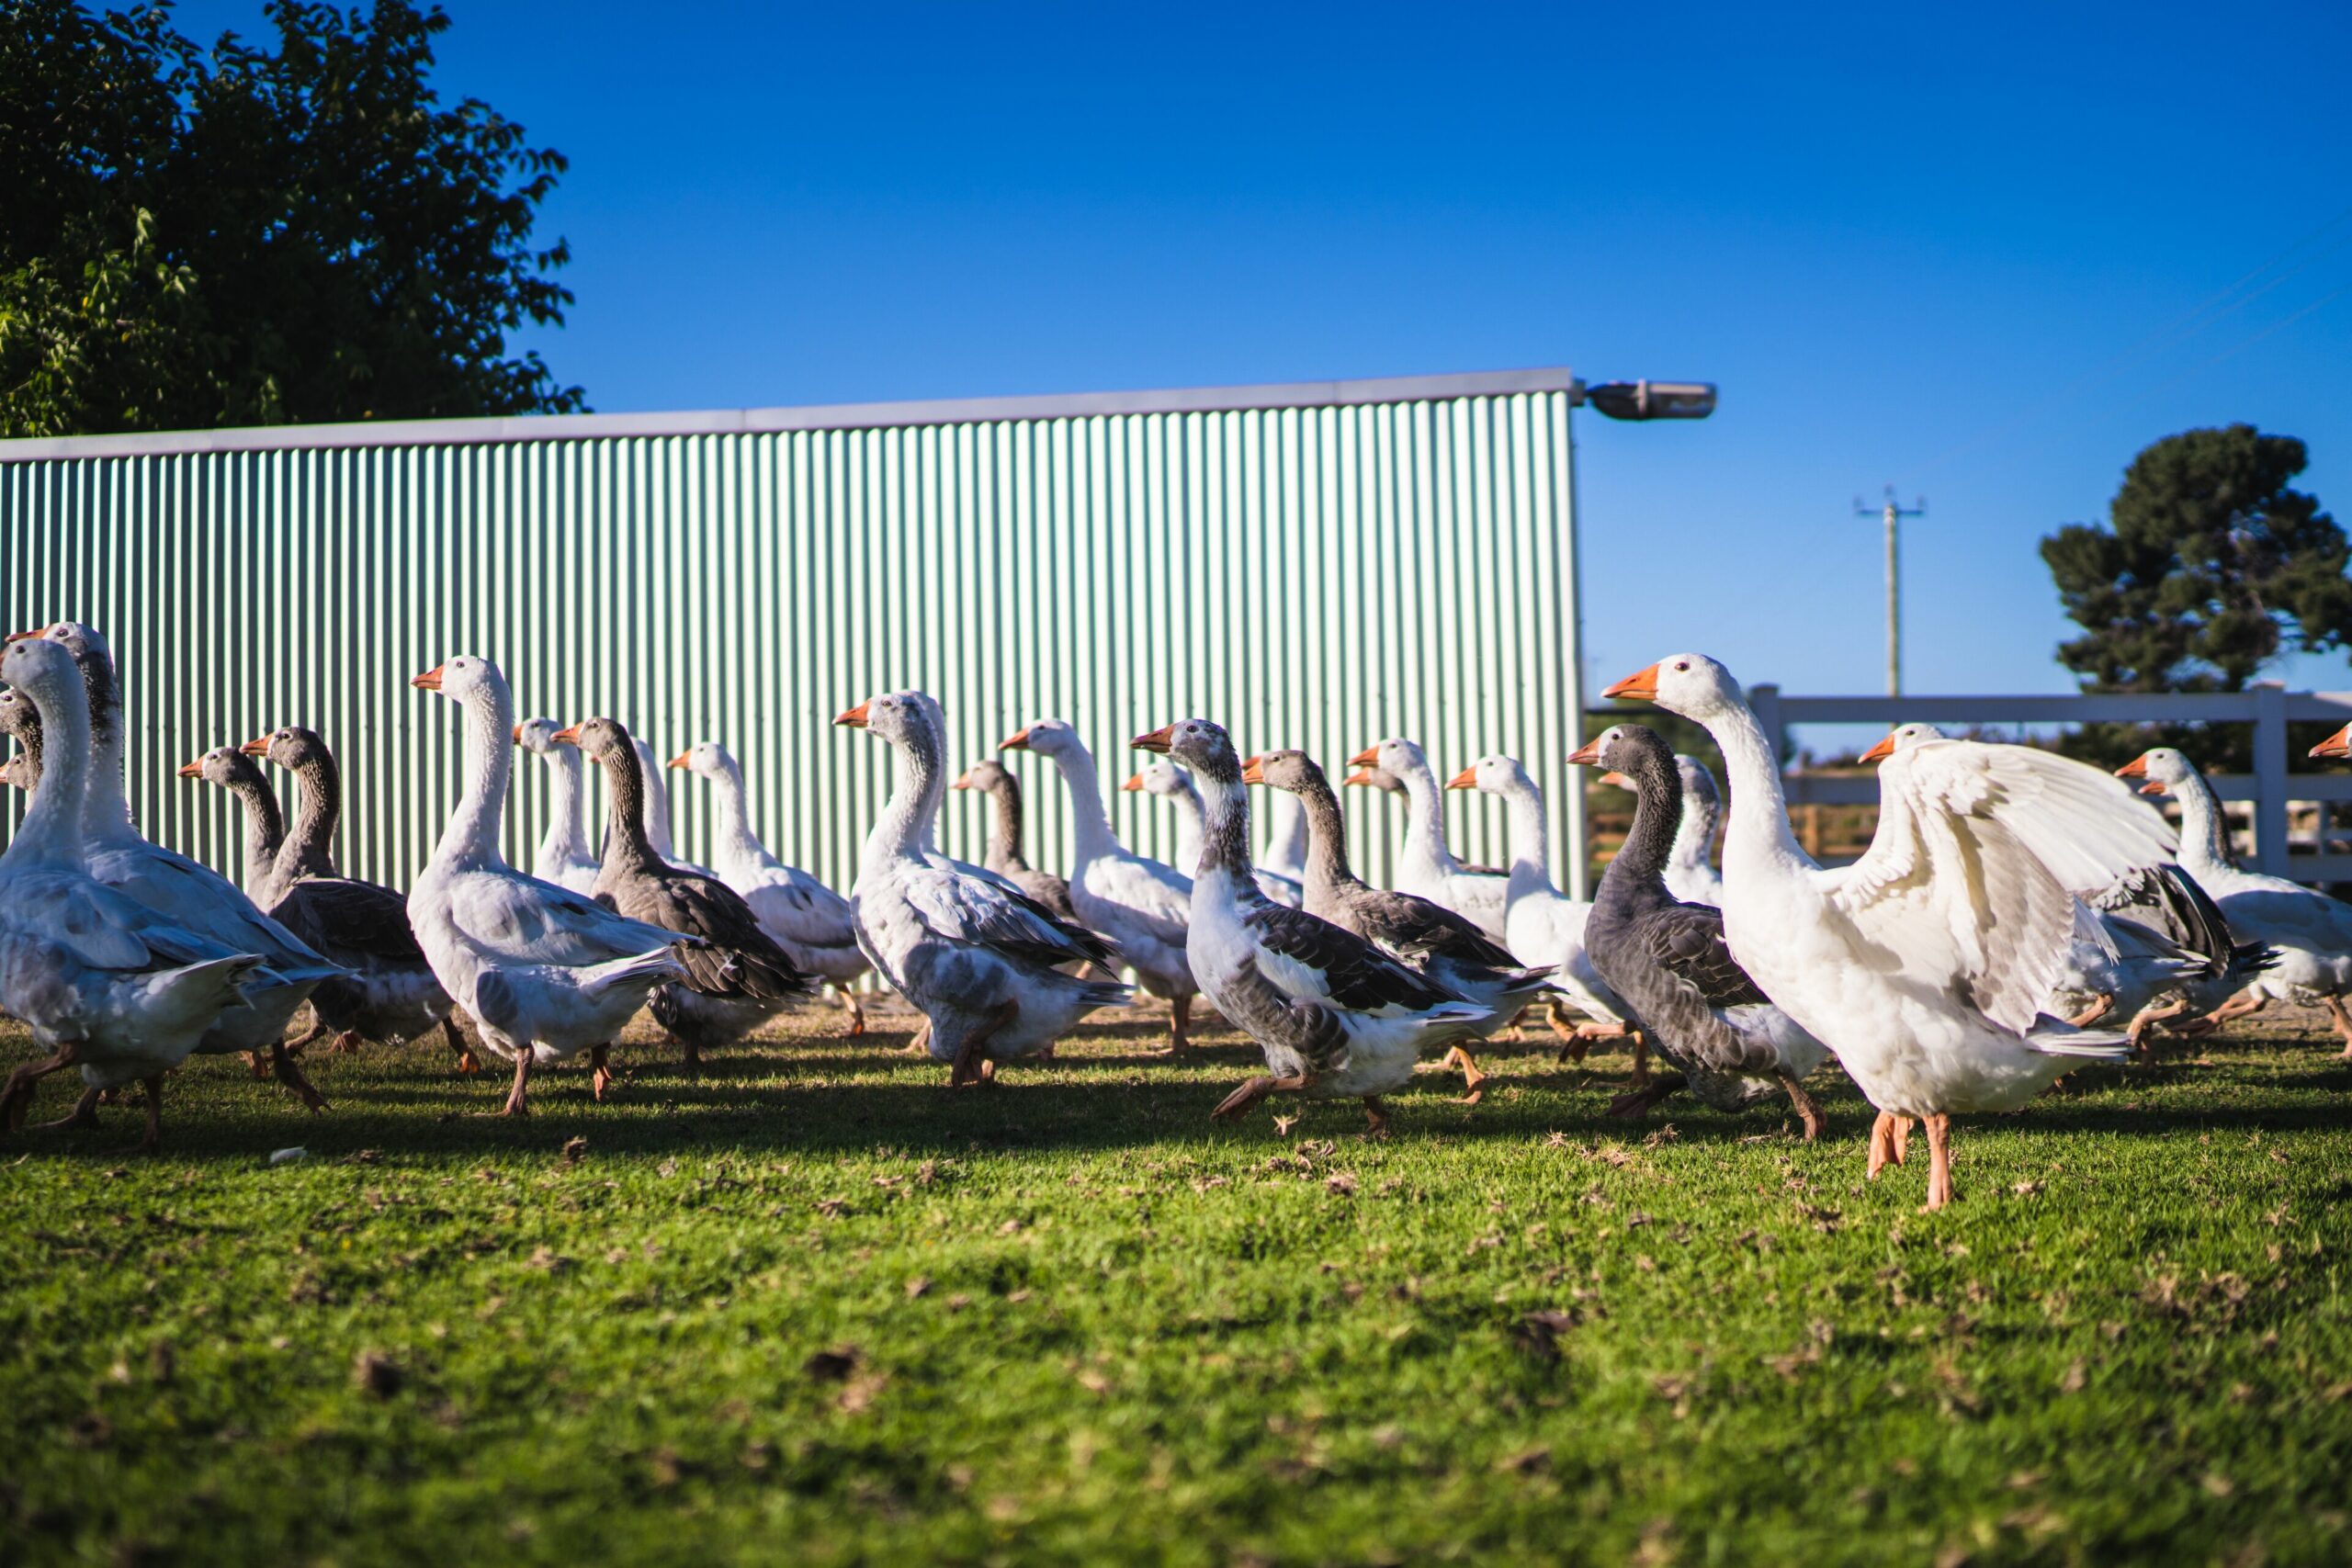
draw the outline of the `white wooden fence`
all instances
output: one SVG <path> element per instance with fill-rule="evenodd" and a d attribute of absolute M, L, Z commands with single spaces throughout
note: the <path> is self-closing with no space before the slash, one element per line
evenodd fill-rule
<path fill-rule="evenodd" d="M 2221 799 L 2254 802 L 2253 868 L 2305 882 L 2352 882 L 2352 854 L 2327 852 L 2324 841 L 2303 852 L 2290 843 L 2288 829 L 2290 803 L 2352 802 L 2352 770 L 2293 771 L 2302 757 L 2290 755 L 2286 728 L 2290 721 L 2352 722 L 2352 693 L 2288 693 L 2278 683 L 2261 683 L 2244 693 L 2032 696 L 1789 696 L 1769 683 L 1751 690 L 1751 703 L 1780 755 L 1786 729 L 1798 725 L 1931 723 L 1939 725 L 2203 722 L 2252 724 L 2256 772 L 2214 776 L 2210 780 Z M 1791 805 L 1874 805 L 1878 797 L 1874 777 L 1795 773 L 1787 780 Z"/>

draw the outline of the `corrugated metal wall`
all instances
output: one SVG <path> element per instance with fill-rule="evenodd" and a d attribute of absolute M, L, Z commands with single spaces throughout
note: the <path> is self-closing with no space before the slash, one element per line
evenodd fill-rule
<path fill-rule="evenodd" d="M 1219 717 L 1245 750 L 1298 744 L 1340 773 L 1346 754 L 1391 732 L 1422 739 L 1442 777 L 1487 750 L 1521 754 L 1548 792 L 1563 883 L 1582 826 L 1566 756 L 1577 728 L 1569 403 L 1566 389 L 1391 402 L 1008 419 L 760 433 L 508 440 L 403 445 L 13 458 L 0 442 L 0 601 L 13 629 L 78 617 L 108 635 L 123 665 L 133 807 L 148 833 L 236 875 L 238 832 L 227 796 L 173 771 L 203 750 L 293 721 L 316 726 L 343 756 L 348 798 L 341 854 L 347 872 L 404 886 L 428 854 L 457 791 L 457 710 L 406 680 L 456 652 L 484 653 L 507 669 L 523 715 L 618 716 L 666 756 L 698 738 L 720 739 L 745 760 L 756 827 L 777 853 L 847 887 L 865 830 L 888 787 L 888 748 L 829 720 L 870 694 L 919 684 L 945 704 L 956 759 L 975 761 L 1028 719 L 1066 716 L 1094 748 L 1119 829 L 1139 849 L 1165 854 L 1173 836 L 1163 802 L 1114 791 L 1138 760 L 1125 740 L 1177 716 Z M 1042 759 L 1021 756 L 1038 864 L 1067 864 L 1068 803 Z M 1358 867 L 1382 878 L 1402 824 L 1396 807 L 1349 790 Z M 545 766 L 524 755 L 507 819 L 508 853 L 524 864 L 544 820 Z M 1456 793 L 1449 824 L 1464 858 L 1503 859 L 1499 808 Z M 706 851 L 704 785 L 673 773 L 681 852 Z M 978 801 L 952 795 L 944 845 L 977 858 L 985 826 Z"/>

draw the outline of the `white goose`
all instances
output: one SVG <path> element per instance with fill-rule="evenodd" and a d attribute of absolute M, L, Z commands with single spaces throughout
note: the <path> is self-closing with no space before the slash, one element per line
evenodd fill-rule
<path fill-rule="evenodd" d="M 763 930 L 803 969 L 834 986 L 849 1016 L 848 1035 L 858 1036 L 865 1032 L 865 1010 L 852 986 L 871 966 L 856 942 L 854 914 L 849 902 L 809 873 L 783 863 L 757 837 L 749 820 L 747 794 L 740 763 L 722 744 L 707 740 L 696 743 L 669 761 L 669 768 L 684 770 L 711 783 L 718 808 L 713 848 L 717 874 L 749 903 Z"/>
<path fill-rule="evenodd" d="M 1274 791 L 1268 807 L 1269 829 L 1267 846 L 1257 864 L 1261 871 L 1304 887 L 1309 850 L 1308 823 L 1298 796 L 1283 791 Z"/>
<path fill-rule="evenodd" d="M 562 727 L 550 717 L 530 717 L 512 729 L 513 741 L 544 758 L 552 774 L 548 824 L 533 857 L 532 875 L 584 896 L 593 892 L 602 862 L 590 852 L 583 827 L 583 760 L 577 747 L 558 744 L 553 739 Z"/>
<path fill-rule="evenodd" d="M 1186 956 L 1186 931 L 1193 880 L 1175 868 L 1129 851 L 1119 840 L 1103 806 L 1095 762 L 1069 723 L 1050 718 L 1033 723 L 1001 743 L 1000 750 L 1027 750 L 1047 758 L 1061 770 L 1071 803 L 1076 841 L 1074 862 L 1069 875 L 1073 905 L 1085 926 L 1107 937 L 1149 993 L 1170 1001 L 1170 1054 L 1180 1054 L 1187 1048 L 1189 1010 L 1198 987 Z"/>
<path fill-rule="evenodd" d="M 1203 837 L 1204 811 L 1201 795 L 1189 771 L 1172 763 L 1150 762 L 1125 782 L 1122 789 L 1152 794 L 1169 801 L 1178 819 L 1174 863 L 1179 870 L 1198 865 Z M 1261 893 L 1275 903 L 1291 908 L 1304 908 L 1304 888 L 1300 878 L 1282 876 L 1263 867 L 1253 867 L 1253 876 Z M 1304 816 L 1297 811 L 1296 797 L 1278 791 L 1275 797 L 1291 803 L 1293 814 L 1304 825 Z"/>
<path fill-rule="evenodd" d="M 1496 1010 L 1464 1000 L 1337 924 L 1267 901 L 1248 874 L 1249 813 L 1242 765 L 1222 727 L 1204 719 L 1183 719 L 1135 739 L 1132 746 L 1174 756 L 1196 771 L 1207 788 L 1207 819 L 1202 871 L 1192 890 L 1189 958 L 1212 1005 L 1260 1043 L 1268 1072 L 1239 1086 L 1211 1113 L 1219 1120 L 1237 1116 L 1272 1092 L 1362 1099 L 1374 1132 L 1386 1126 L 1381 1098 L 1408 1082 L 1423 1053 L 1449 1046 L 1496 1021 Z"/>
<path fill-rule="evenodd" d="M 1729 671 L 1701 654 L 1675 654 L 1605 689 L 1604 697 L 1648 700 L 1706 727 L 1724 757 L 1732 796 L 1724 850 L 1724 930 L 1733 955 L 1773 1002 L 1834 1052 L 1880 1114 L 1871 1137 L 1870 1173 L 1901 1154 L 1908 1117 L 1926 1118 L 1932 1158 L 1927 1207 L 1937 1210 L 1951 1200 L 1950 1115 L 2018 1108 L 2086 1057 L 2118 1057 L 2130 1050 L 2122 1034 L 2084 1032 L 2040 1012 L 2063 965 L 2075 925 L 2071 893 L 2107 886 L 2132 870 L 2172 859 L 2173 842 L 2161 819 L 2098 771 L 2031 749 L 1939 739 L 1904 751 L 1881 765 L 1881 818 L 1870 850 L 1851 867 L 1823 870 L 1795 842 L 1775 756 Z"/>
<path fill-rule="evenodd" d="M 1403 785 L 1407 799 L 1407 831 L 1393 879 L 1397 889 L 1431 900 L 1470 919 L 1525 962 L 1549 963 L 1553 958 L 1530 953 L 1509 941 L 1505 918 L 1510 902 L 1509 877 L 1471 871 L 1453 854 L 1445 840 L 1442 799 L 1434 773 L 1420 745 L 1411 740 L 1390 737 L 1364 749 L 1349 760 L 1351 766 L 1376 769 L 1395 776 Z"/>
<path fill-rule="evenodd" d="M 585 897 L 517 872 L 504 862 L 497 844 L 512 766 L 512 701 L 506 680 L 493 663 L 474 656 L 458 656 L 413 679 L 410 684 L 458 701 L 463 714 L 463 788 L 456 811 L 408 897 L 410 921 L 439 982 L 475 1020 L 484 1043 L 516 1068 L 503 1115 L 527 1115 L 526 1085 L 533 1066 L 565 1061 L 585 1048 L 594 1051 L 599 1089 L 605 1075 L 603 1053 L 659 985 L 689 978 L 672 947 L 689 938 L 616 914 Z"/>
<path fill-rule="evenodd" d="M 225 1010 L 196 1047 L 198 1054 L 248 1054 L 250 1060 L 265 1056 L 277 1080 L 315 1112 L 326 1104 L 300 1071 L 286 1047 L 285 1032 L 296 1011 L 322 982 L 347 974 L 266 914 L 230 881 L 193 860 L 146 840 L 133 825 L 123 784 L 123 713 L 114 661 L 102 637 L 85 624 L 62 621 L 36 634 L 66 649 L 82 673 L 88 703 L 90 744 L 81 819 L 86 863 L 92 876 L 157 911 L 173 924 L 212 941 L 226 952 L 259 953 L 266 964 L 243 983 L 247 1006 Z M 57 765 L 56 745 L 45 750 L 47 765 Z M 76 1115 L 94 1109 L 94 1092 Z"/>
<path fill-rule="evenodd" d="M 899 691 L 874 697 L 838 716 L 835 724 L 870 730 L 897 751 L 896 779 L 888 803 L 865 840 L 859 876 L 850 895 L 860 944 L 884 978 L 925 1015 L 928 1054 L 949 1066 L 951 1088 L 993 1078 L 995 1063 L 1035 1055 L 1096 1008 L 1125 1004 L 1132 993 L 1122 984 L 1078 978 L 1057 965 L 1111 962 L 1114 954 L 1100 938 L 1062 919 L 998 878 L 961 870 L 933 847 L 934 825 L 947 787 L 944 718 L 933 698 L 916 691 Z"/>
<path fill-rule="evenodd" d="M 1548 868 L 1548 831 L 1542 792 L 1517 759 L 1495 753 L 1480 759 L 1449 781 L 1448 788 L 1476 789 L 1504 801 L 1511 861 L 1506 881 L 1505 946 L 1523 962 L 1555 965 L 1553 985 L 1589 1020 L 1569 1031 L 1552 1021 L 1566 1042 L 1562 1056 L 1581 1059 L 1595 1039 L 1630 1038 L 1634 1051 L 1634 1087 L 1638 1089 L 1646 1083 L 1646 1041 L 1633 1020 L 1632 1010 L 1601 977 L 1586 951 L 1585 931 L 1593 908 L 1591 902 L 1571 899 L 1557 890 Z"/>
<path fill-rule="evenodd" d="M 225 1010 L 243 1010 L 243 978 L 261 971 L 261 954 L 228 952 L 87 874 L 81 818 L 90 764 L 89 719 L 83 682 L 68 651 L 49 641 L 13 642 L 0 656 L 0 678 L 38 709 L 47 735 L 47 765 L 35 782 L 27 812 L 0 860 L 0 1006 L 26 1024 L 49 1057 L 17 1066 L 0 1091 L 0 1125 L 16 1130 L 40 1077 L 70 1067 L 80 1070 L 87 1100 L 105 1089 L 139 1079 L 146 1088 L 145 1149 L 157 1146 L 163 1076 L 187 1057 Z M 65 1121 L 87 1121 L 86 1106 Z"/>
<path fill-rule="evenodd" d="M 2346 1045 L 2344 1055 L 2352 1059 L 2352 1018 L 2343 999 L 2352 989 L 2352 907 L 2288 879 L 2241 870 L 2231 854 L 2218 799 L 2196 765 L 2175 748 L 2155 748 L 2118 770 L 2120 777 L 2144 779 L 2143 794 L 2173 794 L 2181 808 L 2181 864 L 2215 900 L 2236 937 L 2276 948 L 2276 963 L 2237 997 L 2208 1016 L 2213 1024 L 2260 1011 L 2274 998 L 2324 1006 Z M 2312 757 L 2343 756 L 2341 732 L 2311 751 Z"/>

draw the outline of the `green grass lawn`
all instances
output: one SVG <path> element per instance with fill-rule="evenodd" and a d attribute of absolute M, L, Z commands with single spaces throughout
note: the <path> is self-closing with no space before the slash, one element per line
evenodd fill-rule
<path fill-rule="evenodd" d="M 1453 1104 L 1459 1079 L 1432 1076 L 1392 1102 L 1393 1135 L 1371 1142 L 1355 1104 L 1286 1105 L 1230 1128 L 1205 1113 L 1257 1058 L 1225 1032 L 1182 1069 L 1154 1060 L 1158 1013 L 1088 1035 L 996 1088 L 948 1093 L 942 1066 L 890 1055 L 905 1022 L 850 1043 L 819 1007 L 691 1080 L 648 1045 L 607 1104 L 591 1102 L 583 1069 L 543 1076 L 527 1123 L 486 1120 L 505 1078 L 459 1080 L 434 1048 L 312 1059 L 333 1114 L 312 1120 L 233 1060 L 200 1059 L 170 1080 L 161 1156 L 112 1154 L 138 1130 L 135 1106 L 107 1110 L 97 1133 L 14 1134 L 0 1148 L 0 1561 L 437 1562 L 1326 1562 L 1560 1559 L 1609 1562 L 2341 1562 L 2352 1555 L 2352 1305 L 2346 1299 L 2352 1070 L 2303 1019 L 2272 1015 L 2153 1067 L 2084 1071 L 2027 1113 L 1961 1125 L 1955 1208 L 1923 1215 L 1924 1160 L 1864 1185 L 1865 1107 L 1842 1078 L 1819 1078 L 1830 1132 L 1806 1147 L 1776 1107 L 1730 1118 L 1682 1104 L 1632 1128 L 1601 1116 L 1625 1058 L 1560 1067 L 1538 1046 L 1495 1048 L 1487 1103 Z M 34 1115 L 62 1114 L 71 1090 L 52 1078 Z"/>

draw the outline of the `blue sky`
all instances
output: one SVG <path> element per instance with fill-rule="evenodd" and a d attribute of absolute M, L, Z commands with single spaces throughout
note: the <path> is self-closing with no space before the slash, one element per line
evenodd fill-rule
<path fill-rule="evenodd" d="M 1254 7 L 628 6 L 456 0 L 441 52 L 444 96 L 481 95 L 573 160 L 544 225 L 573 244 L 571 323 L 535 344 L 604 412 L 1250 382 L 1568 364 L 1587 377 L 1714 379 L 1722 410 L 1705 423 L 1633 426 L 1579 416 L 1589 664 L 1601 680 L 1692 646 L 1792 692 L 1877 691 L 1883 635 L 1878 530 L 1851 508 L 1890 480 L 1930 508 L 1906 536 L 1907 685 L 1919 692 L 2066 691 L 2050 649 L 2067 630 L 2034 544 L 2056 524 L 2102 515 L 2126 461 L 2146 441 L 2187 426 L 2245 420 L 2311 443 L 2306 486 L 2352 517 L 2352 122 L 2341 110 L 2352 6 L 1922 7 Z M 258 30 L 258 4 L 184 4 L 184 28 Z M 2340 655 L 2289 669 L 2296 684 L 2352 688 Z"/>

